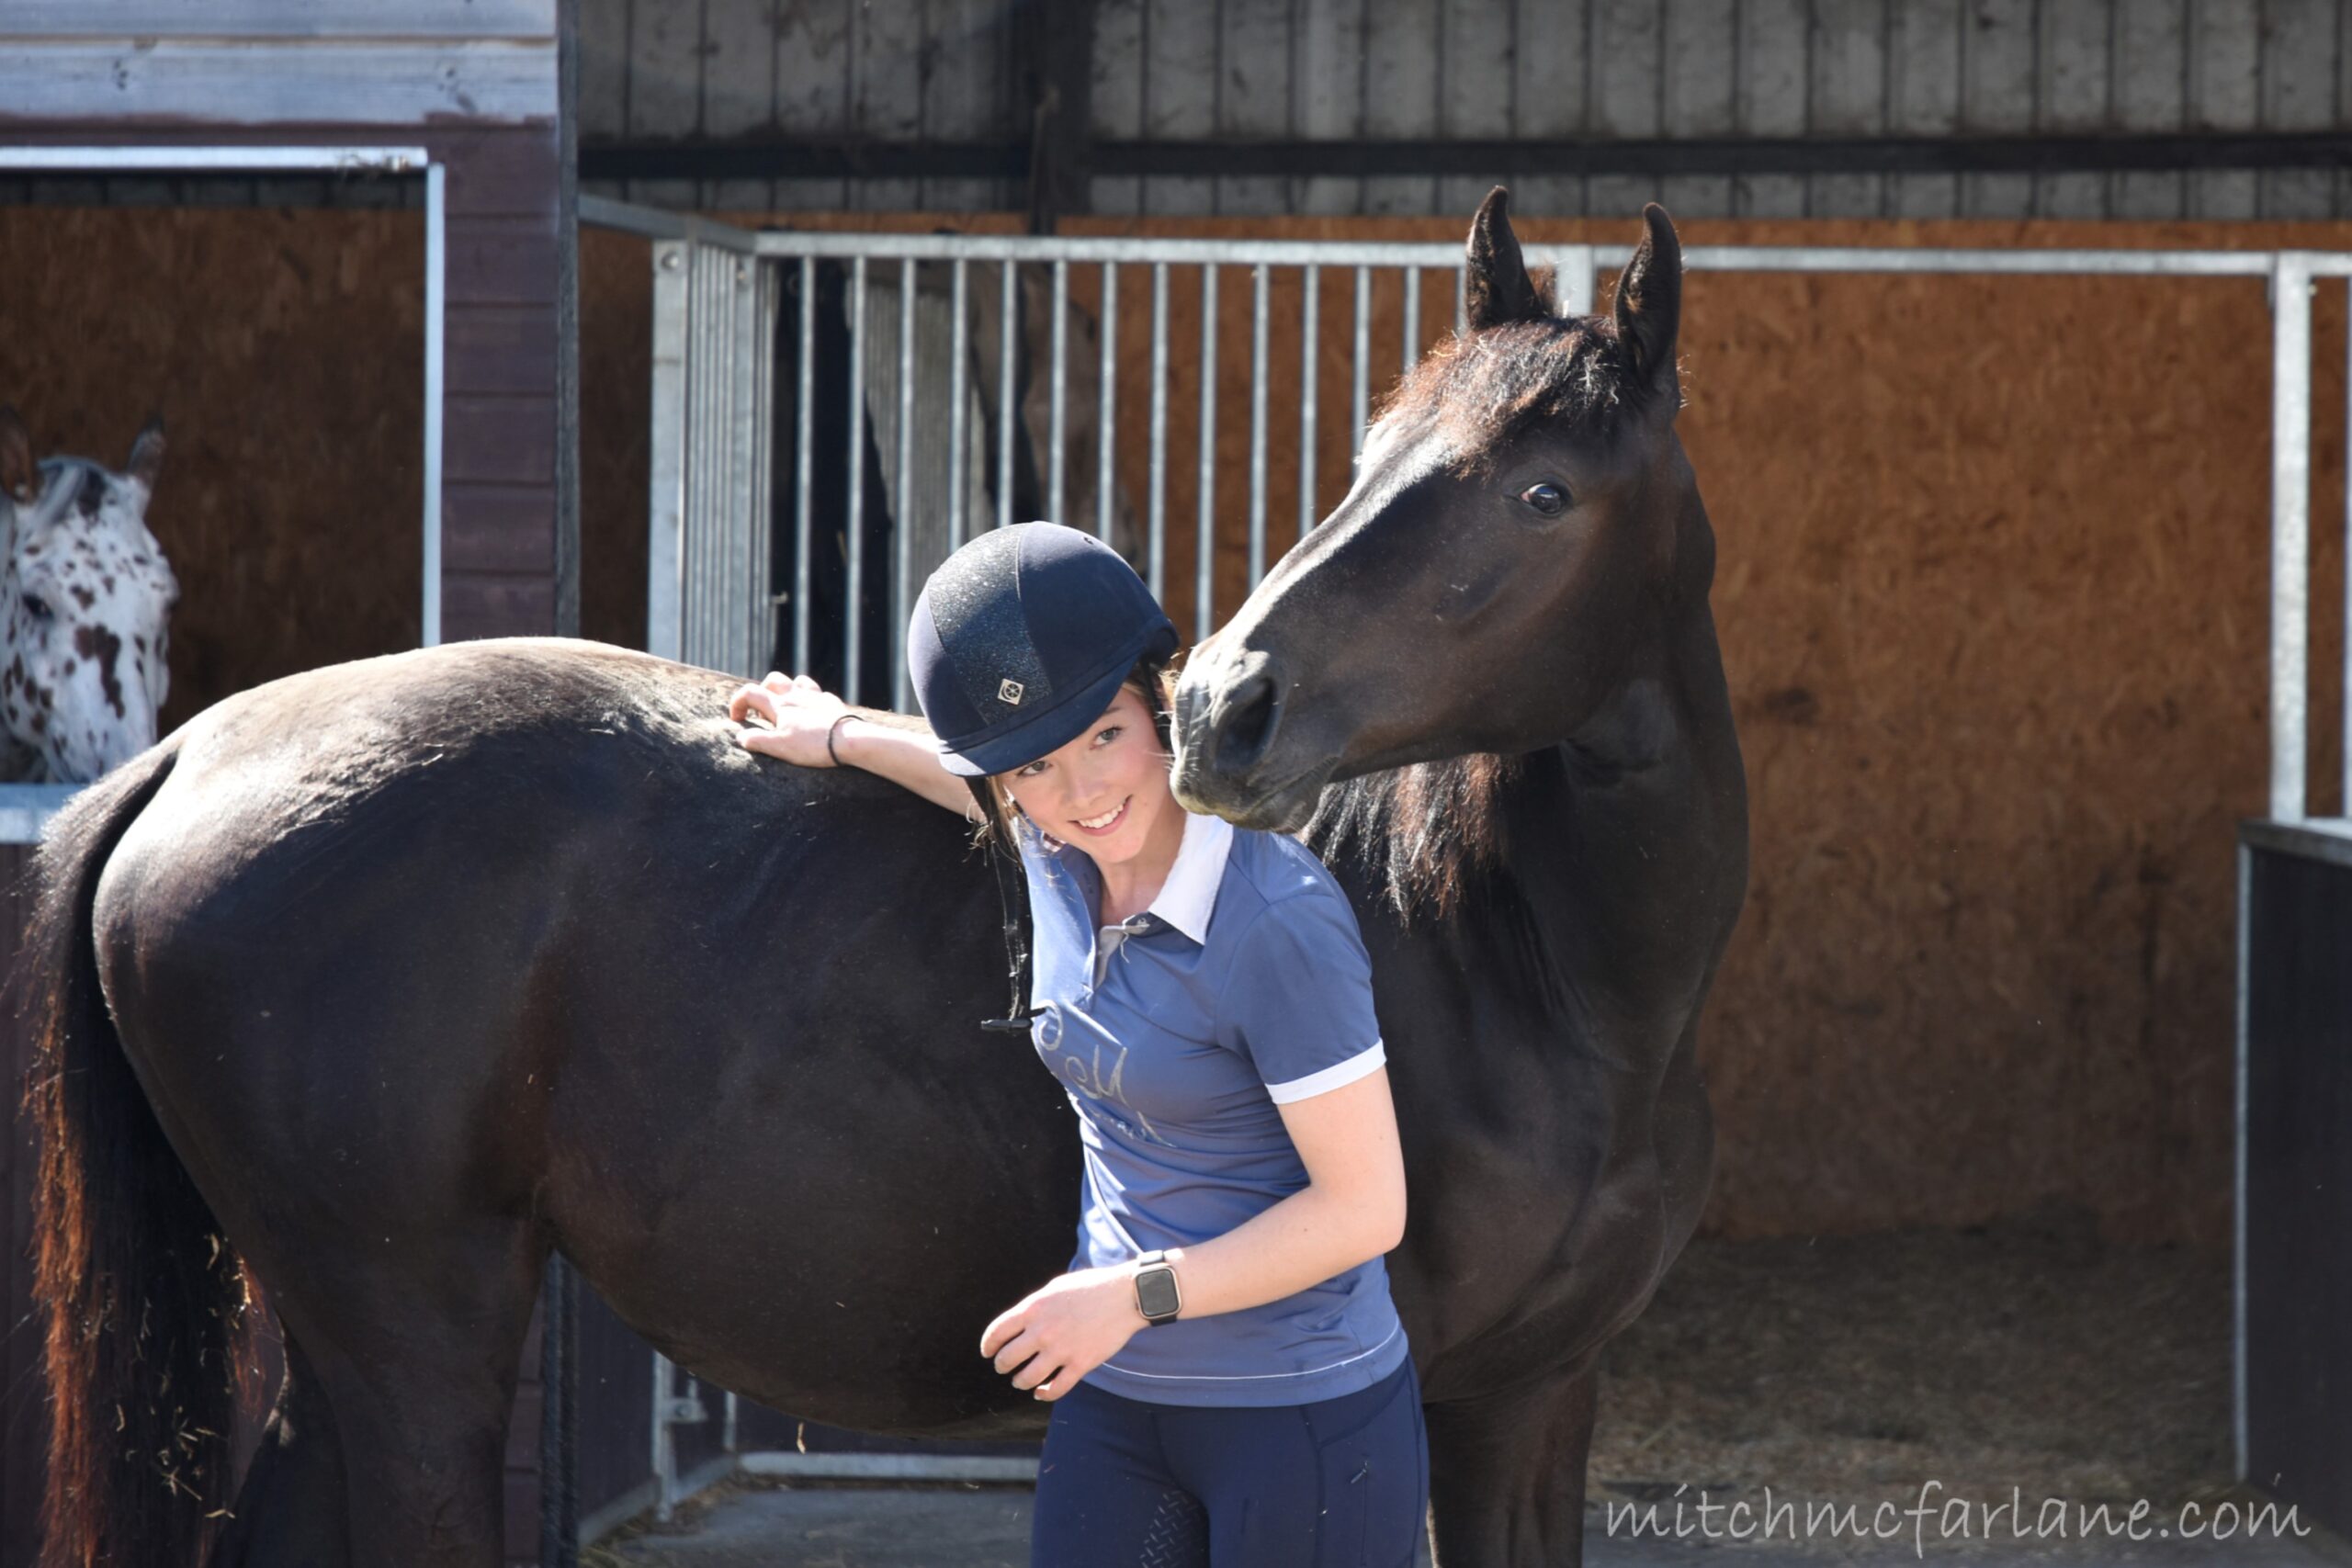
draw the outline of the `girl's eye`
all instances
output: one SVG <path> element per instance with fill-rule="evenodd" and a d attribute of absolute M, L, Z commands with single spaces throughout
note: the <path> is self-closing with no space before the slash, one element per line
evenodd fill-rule
<path fill-rule="evenodd" d="M 1519 499 L 1540 513 L 1546 516 L 1556 516 L 1566 509 L 1567 502 L 1566 492 L 1555 484 L 1542 482 L 1530 487 L 1521 492 Z"/>
<path fill-rule="evenodd" d="M 1102 744 L 1120 734 L 1123 727 L 1119 726 L 1112 726 L 1105 728 L 1097 735 L 1096 741 L 1098 745 Z"/>
<path fill-rule="evenodd" d="M 1042 770 L 1043 761 L 1034 761 L 1018 769 L 1014 776 L 1023 778 L 1037 776 Z"/>

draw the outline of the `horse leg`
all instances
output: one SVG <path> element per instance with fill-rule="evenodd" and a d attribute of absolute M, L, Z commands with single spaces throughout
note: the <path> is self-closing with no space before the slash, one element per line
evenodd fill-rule
<path fill-rule="evenodd" d="M 1485 1398 L 1430 1404 L 1425 1412 L 1430 1451 L 1434 1559 L 1437 1568 L 1581 1568 L 1586 1473 L 1594 1420 L 1598 1370 L 1589 1367 L 1576 1376 L 1557 1378 Z"/>
<path fill-rule="evenodd" d="M 335 1269 L 336 1287 L 323 1311 L 314 1299 L 306 1316 L 319 1320 L 320 1333 L 303 1336 L 331 1408 L 343 1465 L 349 1568 L 497 1568 L 502 1560 L 505 1438 L 525 1338 L 548 1246 L 536 1228 L 522 1221 L 451 1220 L 428 1231 L 384 1238 L 392 1256 Z"/>
<path fill-rule="evenodd" d="M 228 1522 L 207 1562 L 214 1568 L 349 1568 L 348 1534 L 344 1500 L 346 1483 L 334 1421 L 321 1382 L 298 1342 L 289 1334 L 284 1340 L 285 1372 L 281 1387 Z"/>

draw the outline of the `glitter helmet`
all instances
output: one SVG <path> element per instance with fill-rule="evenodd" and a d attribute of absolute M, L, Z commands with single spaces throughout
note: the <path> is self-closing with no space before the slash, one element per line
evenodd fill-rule
<path fill-rule="evenodd" d="M 910 618 L 907 647 L 912 685 L 948 771 L 967 777 L 1004 773 L 1043 757 L 1076 738 L 1103 712 L 1138 658 L 1172 656 L 1178 644 L 1176 629 L 1128 562 L 1092 535 L 1053 523 L 1034 522 L 985 531 L 950 555 L 927 580 Z"/>

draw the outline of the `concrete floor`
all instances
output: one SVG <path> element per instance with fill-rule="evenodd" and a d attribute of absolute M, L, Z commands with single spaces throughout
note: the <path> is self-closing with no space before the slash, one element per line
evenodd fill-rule
<path fill-rule="evenodd" d="M 1030 1494 L 1019 1488 L 793 1488 L 744 1486 L 690 1514 L 678 1533 L 648 1534 L 591 1550 L 582 1562 L 602 1568 L 1026 1568 Z M 2185 1541 L 2177 1539 L 2044 1544 L 2033 1541 L 1993 1547 L 1939 1543 L 1930 1530 L 1924 1552 L 1915 1557 L 1910 1537 L 1860 1548 L 1730 1541 L 1634 1540 L 1611 1537 L 1600 1507 L 1588 1511 L 1588 1568 L 1688 1568 L 1735 1562 L 1742 1568 L 1819 1568 L 1823 1565 L 1928 1561 L 1984 1568 L 2346 1568 L 2352 1552 L 2332 1540 Z"/>

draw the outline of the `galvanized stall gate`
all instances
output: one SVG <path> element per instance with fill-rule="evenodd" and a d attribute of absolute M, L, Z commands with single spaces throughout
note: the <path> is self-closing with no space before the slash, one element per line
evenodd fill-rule
<path fill-rule="evenodd" d="M 1373 400 L 1464 305 L 1461 250 L 1453 244 L 762 231 L 590 198 L 582 220 L 651 239 L 654 337 L 648 648 L 750 678 L 772 667 L 811 671 L 854 700 L 910 709 L 902 634 L 914 592 L 933 565 L 975 530 L 1041 515 L 1091 528 L 1125 552 L 1196 641 L 1232 612 L 1278 554 L 1343 492 Z M 2306 825 L 2312 294 L 2317 279 L 2352 276 L 2352 255 L 2310 252 L 2035 251 L 1692 246 L 1690 270 L 2206 278 L 2267 286 L 2273 316 L 2269 828 Z M 2290 1393 L 2315 1357 L 2352 1382 L 2352 1349 L 2248 1333 L 2287 1285 L 2291 1246 L 2342 1217 L 2284 1210 L 2274 1238 L 2247 1186 L 2292 1155 L 2248 1148 L 2246 984 L 2241 961 L 2234 1427 L 2239 1474 L 2287 1475 L 2276 1490 L 2319 1504 L 2329 1418 Z M 654 1474 L 629 1495 L 666 1509 L 688 1487 L 735 1464 L 767 1472 L 1001 1476 L 1035 1469 L 1023 1460 L 906 1453 L 741 1452 L 731 1438 L 682 1482 L 671 1417 L 709 1414 L 659 1355 L 650 1363 Z M 1601 252 L 1578 244 L 1526 246 L 1530 265 L 1553 268 L 1562 309 L 1590 310 Z M 1218 373 L 1220 290 L 1248 290 L 1249 364 Z M 1219 557 L 1219 518 L 1246 508 L 1247 543 L 1238 561 Z M 727 1429 L 754 1448 L 769 1427 L 727 1396 Z M 628 1500 L 582 1495 L 586 1540 Z"/>

